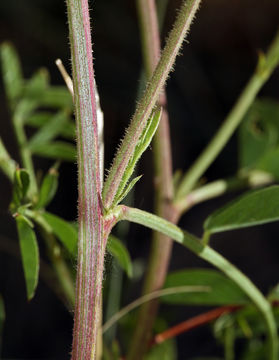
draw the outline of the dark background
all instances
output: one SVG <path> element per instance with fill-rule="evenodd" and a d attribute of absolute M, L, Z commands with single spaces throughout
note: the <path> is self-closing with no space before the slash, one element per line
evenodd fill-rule
<path fill-rule="evenodd" d="M 259 48 L 265 50 L 279 27 L 279 0 L 235 0 L 231 1 L 211 0 L 203 3 L 192 28 L 186 44 L 167 85 L 172 138 L 174 167 L 186 170 L 212 136 L 230 109 L 255 67 Z M 134 0 L 103 0 L 90 2 L 93 19 L 94 66 L 105 120 L 106 168 L 110 164 L 114 151 L 133 112 L 138 89 L 141 66 L 141 53 Z M 0 292 L 4 297 L 7 318 L 4 331 L 2 354 L 3 358 L 40 359 L 68 359 L 71 347 L 72 316 L 41 281 L 36 296 L 28 305 L 25 300 L 24 280 L 20 261 L 0 251 Z M 10 0 L 0 2 L 0 41 L 9 40 L 14 43 L 20 55 L 26 79 L 41 66 L 49 70 L 53 84 L 63 84 L 54 62 L 58 56 L 70 70 L 70 58 L 65 5 L 63 0 Z M 248 229 L 215 236 L 212 245 L 241 269 L 265 292 L 278 282 L 278 223 Z M 59 192 L 49 209 L 69 220 L 76 219 L 76 165 L 64 164 L 61 169 Z M 220 350 L 213 341 L 208 328 L 202 328 L 180 336 L 178 340 L 180 360 L 196 355 L 220 354 Z M 235 135 L 205 175 L 210 181 L 233 174 L 237 168 L 237 145 Z M 152 211 L 152 153 L 148 149 L 141 162 L 139 172 L 145 174 L 136 189 L 135 206 Z M 15 224 L 7 210 L 11 194 L 11 189 L 5 177 L 0 173 L 0 237 L 2 242 L 16 240 Z M 232 198 L 231 195 L 198 206 L 181 219 L 181 226 L 199 235 L 202 231 L 202 222 L 209 213 Z M 128 238 L 128 246 L 133 258 L 146 257 L 150 242 L 149 231 L 133 225 Z M 1 82 L 0 93 L 0 104 L 1 108 L 0 133 L 12 156 L 18 158 Z M 172 270 L 207 265 L 175 244 L 171 265 Z M 277 69 L 260 94 L 279 100 L 279 72 Z M 177 312 L 165 307 L 163 312 L 170 311 L 172 325 L 200 312 L 200 308 L 179 308 Z M 181 1 L 170 0 L 163 33 L 167 33 L 175 16 L 175 10 Z M 127 283 L 127 290 L 122 301 L 126 303 L 139 295 L 140 283 L 132 285 Z M 39 168 L 48 169 L 50 161 L 35 159 Z"/>

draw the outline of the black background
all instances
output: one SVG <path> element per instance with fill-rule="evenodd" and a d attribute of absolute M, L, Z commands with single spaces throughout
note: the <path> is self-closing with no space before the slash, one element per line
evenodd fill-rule
<path fill-rule="evenodd" d="M 265 51 L 279 25 L 279 4 L 277 0 L 235 0 L 231 1 L 211 0 L 203 3 L 190 32 L 187 43 L 176 63 L 176 71 L 172 73 L 167 85 L 173 149 L 174 167 L 186 170 L 212 136 L 230 109 L 255 67 L 259 48 Z M 108 168 L 113 156 L 113 152 L 134 110 L 141 67 L 141 53 L 134 0 L 97 0 L 91 3 L 93 21 L 94 65 L 102 106 L 105 116 L 105 161 Z M 26 303 L 23 274 L 20 261 L 2 251 L 0 255 L 0 292 L 4 297 L 7 318 L 4 331 L 2 357 L 10 359 L 68 359 L 71 347 L 72 316 L 41 281 L 36 296 L 30 303 Z M 26 79 L 41 66 L 49 70 L 53 84 L 63 84 L 54 62 L 59 56 L 70 71 L 70 58 L 65 5 L 63 0 L 11 0 L 0 2 L 0 41 L 11 40 L 19 51 Z M 278 224 L 271 224 L 246 230 L 236 231 L 216 236 L 212 245 L 246 273 L 265 293 L 278 282 Z M 76 165 L 64 164 L 61 169 L 59 192 L 49 209 L 69 220 L 76 219 Z M 202 328 L 180 336 L 178 340 L 179 359 L 187 359 L 195 355 L 220 354 L 220 350 L 213 341 L 208 328 Z M 5 177 L 0 173 L 0 242 L 16 241 L 15 223 L 7 211 L 12 189 Z M 141 162 L 139 172 L 145 174 L 136 189 L 135 206 L 152 211 L 152 149 L 147 151 Z M 237 144 L 235 135 L 205 175 L 210 181 L 233 174 L 237 168 Z M 180 225 L 201 236 L 203 220 L 210 212 L 230 199 L 230 195 L 198 206 L 182 218 Z M 128 238 L 128 246 L 133 258 L 146 257 L 149 247 L 149 231 L 133 225 Z M 0 134 L 13 157 L 18 159 L 3 90 L 1 83 L 0 94 Z M 171 265 L 172 270 L 207 265 L 175 244 Z M 164 312 L 169 311 L 171 326 L 200 312 L 201 308 L 187 308 L 179 307 L 178 311 L 164 307 Z M 277 70 L 261 92 L 261 96 L 267 96 L 279 100 L 279 71 Z M 170 0 L 164 28 L 164 36 L 172 24 L 179 1 Z M 127 290 L 123 297 L 123 304 L 140 295 L 139 283 L 126 286 Z M 48 160 L 35 159 L 37 166 L 45 170 L 52 164 Z"/>

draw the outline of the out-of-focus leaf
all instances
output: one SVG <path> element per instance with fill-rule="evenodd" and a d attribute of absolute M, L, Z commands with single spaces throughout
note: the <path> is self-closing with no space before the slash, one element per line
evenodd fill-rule
<path fill-rule="evenodd" d="M 183 286 L 207 286 L 211 289 L 206 292 L 180 293 L 162 297 L 161 301 L 165 303 L 176 304 L 205 305 L 220 305 L 241 304 L 245 304 L 249 303 L 249 300 L 245 294 L 229 279 L 219 272 L 214 270 L 197 269 L 183 270 L 170 273 L 167 277 L 163 288 Z"/>
<path fill-rule="evenodd" d="M 72 144 L 66 142 L 58 141 L 54 141 L 50 143 L 38 144 L 32 148 L 32 153 L 39 156 L 58 160 L 61 160 L 73 162 L 76 161 L 76 147 Z"/>
<path fill-rule="evenodd" d="M 167 340 L 160 344 L 153 346 L 151 349 L 144 358 L 144 360 L 159 360 L 157 359 L 164 360 L 175 360 L 177 359 L 176 354 L 176 348 L 175 343 L 173 339 L 169 339 L 171 340 Z"/>
<path fill-rule="evenodd" d="M 45 212 L 41 215 L 51 228 L 52 228 L 53 232 L 65 247 L 71 254 L 75 256 L 77 253 L 77 251 L 78 233 L 76 229 L 73 225 L 61 218 L 56 215 L 52 214 L 48 212 Z"/>
<path fill-rule="evenodd" d="M 279 145 L 279 103 L 274 101 L 265 99 L 266 100 L 258 100 L 254 102 L 244 119 L 239 129 L 239 162 L 241 168 L 251 168 L 249 167 L 257 168 L 257 164 L 261 159 L 269 150 L 273 149 Z"/>
<path fill-rule="evenodd" d="M 262 170 L 271 174 L 277 179 L 279 179 L 279 164 L 278 160 L 279 156 L 279 146 L 266 152 L 259 160 L 257 164 L 257 169 Z"/>
<path fill-rule="evenodd" d="M 48 172 L 45 176 L 43 180 L 42 184 L 40 188 L 38 201 L 36 205 L 36 208 L 42 208 L 47 206 L 52 200 L 56 193 L 58 185 L 58 172 L 56 168 L 56 166 L 50 168 Z"/>
<path fill-rule="evenodd" d="M 50 112 L 36 112 L 25 119 L 25 124 L 36 128 L 39 128 L 47 124 L 53 118 L 54 114 Z M 65 138 L 68 139 L 74 139 L 75 137 L 75 123 L 69 118 L 67 121 L 67 125 L 63 127 L 60 131 L 60 135 Z"/>
<path fill-rule="evenodd" d="M 48 69 L 42 68 L 35 72 L 35 73 L 25 84 L 23 94 L 25 98 L 28 98 L 32 100 L 36 100 L 39 104 L 41 98 L 43 94 L 46 90 L 49 84 L 49 74 L 47 70 Z"/>
<path fill-rule="evenodd" d="M 43 144 L 49 143 L 50 141 L 60 134 L 60 133 L 65 126 L 68 118 L 66 113 L 62 111 L 60 112 L 59 112 L 48 121 L 45 125 L 41 127 L 39 131 L 37 131 L 35 135 L 30 139 L 28 143 L 28 147 L 31 151 L 39 146 L 39 147 Z"/>
<path fill-rule="evenodd" d="M 66 86 L 51 86 L 44 92 L 42 97 L 40 100 L 41 105 L 43 106 L 47 106 L 57 108 L 66 108 L 71 109 L 73 108 L 73 104 L 72 97 L 68 90 L 67 90 Z"/>
<path fill-rule="evenodd" d="M 116 258 L 119 264 L 131 279 L 132 276 L 132 264 L 130 256 L 128 251 L 121 241 L 119 239 L 112 235 L 110 235 L 108 240 L 107 247 L 108 251 Z"/>
<path fill-rule="evenodd" d="M 247 193 L 236 200 L 219 209 L 207 218 L 204 224 L 204 229 L 209 232 L 213 233 L 246 227 L 267 223 L 279 220 L 279 186 L 270 186 L 270 187 Z"/>
<path fill-rule="evenodd" d="M 30 222 L 22 215 L 18 215 L 16 218 L 17 228 L 19 239 L 21 253 L 27 292 L 27 296 L 28 300 L 32 299 L 35 293 L 36 288 L 38 283 L 39 267 L 39 252 L 35 233 L 30 226 Z"/>
<path fill-rule="evenodd" d="M 3 78 L 6 94 L 11 107 L 13 111 L 13 109 L 19 96 L 21 95 L 23 83 L 22 71 L 18 55 L 14 47 L 10 43 L 6 42 L 0 46 L 0 51 L 2 68 Z"/>
<path fill-rule="evenodd" d="M 30 178 L 28 172 L 24 169 L 16 169 L 14 174 L 13 191 L 11 208 L 12 212 L 20 205 L 21 205 L 23 201 L 24 203 L 25 197 L 29 188 L 30 182 Z"/>

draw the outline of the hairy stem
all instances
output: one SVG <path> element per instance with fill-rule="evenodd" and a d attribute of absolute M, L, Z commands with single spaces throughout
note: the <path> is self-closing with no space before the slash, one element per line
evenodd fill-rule
<path fill-rule="evenodd" d="M 175 202 L 178 207 L 181 201 L 183 201 L 185 196 L 189 193 L 199 179 L 216 158 L 227 143 L 246 113 L 259 91 L 268 79 L 279 62 L 279 34 L 278 32 L 266 55 L 260 54 L 258 65 L 255 72 L 242 92 L 238 100 L 220 128 L 211 141 L 185 175 L 182 180 L 175 196 Z"/>
<path fill-rule="evenodd" d="M 168 113 L 166 107 L 166 92 L 163 90 L 157 102 L 159 106 L 163 108 L 161 120 L 153 141 L 154 150 L 153 157 L 154 161 L 155 209 L 156 214 L 168 220 L 172 221 L 175 214 L 170 207 L 173 196 L 172 169 L 172 159 L 170 137 Z M 145 72 L 147 80 L 151 78 L 160 57 L 160 35 L 155 0 L 137 0 L 137 6 L 139 18 Z M 157 232 L 153 232 L 153 236 L 149 260 L 145 275 L 143 290 L 143 294 L 148 294 L 161 288 L 165 280 L 172 248 L 172 240 L 162 234 Z M 151 301 L 145 302 L 140 310 L 132 341 L 129 348 L 128 359 L 141 359 L 146 351 L 151 337 L 152 329 L 157 314 L 158 302 L 158 297 Z"/>
<path fill-rule="evenodd" d="M 76 293 L 72 354 L 72 360 L 88 360 L 95 359 L 98 327 L 100 316 L 100 304 L 102 284 L 105 243 L 103 232 L 103 224 L 100 201 L 101 195 L 101 188 L 99 166 L 98 141 L 96 106 L 94 76 L 92 58 L 92 51 L 90 29 L 90 23 L 87 0 L 67 0 L 67 4 L 73 75 L 74 97 L 77 132 L 78 164 L 79 221 L 78 257 Z"/>
<path fill-rule="evenodd" d="M 126 132 L 126 134 L 116 155 L 104 185 L 103 194 L 105 208 L 110 209 L 118 189 L 121 183 L 123 175 L 131 157 L 133 156 L 134 150 L 141 134 L 154 107 L 163 86 L 173 66 L 176 57 L 192 22 L 194 16 L 199 6 L 201 0 L 184 0 L 182 4 L 173 28 L 171 32 L 161 56 L 160 60 L 146 89 L 133 117 L 130 125 Z"/>
<path fill-rule="evenodd" d="M 239 270 L 221 255 L 210 247 L 204 244 L 195 236 L 181 229 L 175 225 L 157 216 L 138 209 L 131 208 L 124 206 L 120 206 L 117 210 L 118 216 L 120 220 L 126 220 L 143 225 L 157 231 L 159 231 L 170 237 L 187 248 L 201 258 L 213 265 L 225 274 L 238 285 L 247 296 L 251 300 L 261 313 L 265 321 L 266 325 L 269 347 L 269 360 L 276 360 L 278 355 L 278 349 L 276 325 L 269 302 L 265 298 L 253 283 Z"/>

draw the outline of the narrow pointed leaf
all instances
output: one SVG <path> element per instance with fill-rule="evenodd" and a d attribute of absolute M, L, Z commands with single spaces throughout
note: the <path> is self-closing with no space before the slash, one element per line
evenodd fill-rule
<path fill-rule="evenodd" d="M 25 118 L 25 125 L 27 125 L 35 128 L 39 128 L 47 124 L 53 118 L 54 114 L 50 112 L 37 112 Z M 67 123 L 68 124 L 61 129 L 60 130 L 60 135 L 65 138 L 68 139 L 74 139 L 75 137 L 75 125 L 74 123 L 68 115 Z"/>
<path fill-rule="evenodd" d="M 73 103 L 71 94 L 69 92 L 65 86 L 51 86 L 44 92 L 41 99 L 40 100 L 40 104 L 43 106 L 47 106 L 57 108 L 65 108 L 72 109 L 73 107 Z"/>
<path fill-rule="evenodd" d="M 53 232 L 65 247 L 72 255 L 76 256 L 77 252 L 78 233 L 75 227 L 68 222 L 56 215 L 52 214 L 48 212 L 45 212 L 41 215 L 51 228 L 52 228 Z"/>
<path fill-rule="evenodd" d="M 279 220 L 279 186 L 272 186 L 267 188 L 247 193 L 236 200 L 228 204 L 215 212 L 207 218 L 204 224 L 204 229 L 211 233 L 215 233 L 235 229 L 258 225 L 276 221 Z"/>
<path fill-rule="evenodd" d="M 39 101 L 43 94 L 46 90 L 49 84 L 49 74 L 47 70 L 48 69 L 42 68 L 35 72 L 35 73 L 26 83 L 25 87 L 24 88 L 23 95 L 25 98 L 29 98 L 31 101 L 36 100 L 39 106 Z"/>
<path fill-rule="evenodd" d="M 211 289 L 206 292 L 180 293 L 162 297 L 161 301 L 165 303 L 176 304 L 199 305 L 218 305 L 241 304 L 249 303 L 249 299 L 235 283 L 219 272 L 211 269 L 206 270 L 202 269 L 192 269 L 190 270 L 183 270 L 171 273 L 167 277 L 165 283 L 164 288 L 172 287 L 193 285 L 198 286 L 207 286 Z"/>
<path fill-rule="evenodd" d="M 116 202 L 117 204 L 121 202 L 129 193 L 135 185 L 140 179 L 143 176 L 141 175 L 135 178 L 127 185 L 126 190 L 125 188 L 122 194 L 120 194 L 119 198 L 116 199 Z"/>
<path fill-rule="evenodd" d="M 3 77 L 4 84 L 7 97 L 9 101 L 11 107 L 14 108 L 16 101 L 21 93 L 23 84 L 23 80 L 22 71 L 18 55 L 14 47 L 9 43 L 3 43 L 0 48 L 1 61 Z"/>
<path fill-rule="evenodd" d="M 119 239 L 112 235 L 110 235 L 108 240 L 107 247 L 108 251 L 116 258 L 119 264 L 122 268 L 127 274 L 127 276 L 131 278 L 132 276 L 132 264 L 131 259 L 129 253 L 127 249 Z"/>
<path fill-rule="evenodd" d="M 67 122 L 67 114 L 64 112 L 59 112 L 54 116 L 42 127 L 40 129 L 29 141 L 28 143 L 28 147 L 31 151 L 37 147 L 49 142 L 49 141 L 53 139 L 61 133 Z"/>
<path fill-rule="evenodd" d="M 11 211 L 14 212 L 18 206 L 19 206 L 24 202 L 25 198 L 26 195 L 29 188 L 30 182 L 30 177 L 28 173 L 25 169 L 16 169 L 14 175 L 13 190 L 11 207 Z"/>
<path fill-rule="evenodd" d="M 30 222 L 26 220 L 25 216 L 19 215 L 16 218 L 17 228 L 19 239 L 21 253 L 24 273 L 26 285 L 27 292 L 27 296 L 28 300 L 32 299 L 35 293 L 36 288 L 38 283 L 39 267 L 39 252 L 35 233 L 30 226 Z"/>
<path fill-rule="evenodd" d="M 76 149 L 74 145 L 66 142 L 58 141 L 54 141 L 50 143 L 40 144 L 38 144 L 32 148 L 32 153 L 39 156 L 58 160 L 61 160 L 73 162 L 76 161 Z"/>
<path fill-rule="evenodd" d="M 133 156 L 130 160 L 126 168 L 120 185 L 115 196 L 114 205 L 116 205 L 119 198 L 121 198 L 127 183 L 132 175 L 135 169 L 137 163 L 140 158 L 150 144 L 159 124 L 162 112 L 162 109 L 157 109 L 152 115 L 148 121 L 146 126 L 143 131 L 135 148 Z"/>
<path fill-rule="evenodd" d="M 36 206 L 37 209 L 45 207 L 51 202 L 55 195 L 58 187 L 58 172 L 55 166 L 51 168 L 45 176 L 41 185 L 39 193 L 39 198 Z"/>

